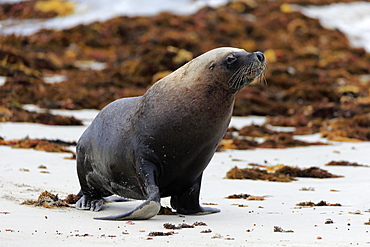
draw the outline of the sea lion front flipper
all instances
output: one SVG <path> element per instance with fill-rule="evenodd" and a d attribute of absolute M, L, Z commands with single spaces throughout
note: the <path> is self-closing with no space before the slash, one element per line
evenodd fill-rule
<path fill-rule="evenodd" d="M 102 208 L 103 204 L 103 200 L 100 198 L 94 198 L 84 195 L 76 202 L 76 208 L 81 210 L 85 210 L 98 211 Z"/>
<path fill-rule="evenodd" d="M 143 175 L 142 177 L 144 181 L 144 187 L 148 196 L 147 200 L 134 209 L 122 214 L 118 215 L 102 217 L 96 217 L 93 219 L 104 220 L 142 220 L 151 218 L 158 214 L 161 207 L 160 202 L 160 194 L 158 186 L 156 184 L 156 168 L 152 163 L 147 163 L 142 165 L 142 171 Z"/>
<path fill-rule="evenodd" d="M 176 210 L 178 214 L 191 215 L 202 215 L 221 212 L 220 211 L 220 210 L 216 208 L 208 207 L 201 207 L 199 203 L 199 196 L 201 184 L 202 175 L 200 175 L 194 183 L 189 189 L 182 193 L 177 195 L 172 195 L 171 198 L 171 206 Z"/>

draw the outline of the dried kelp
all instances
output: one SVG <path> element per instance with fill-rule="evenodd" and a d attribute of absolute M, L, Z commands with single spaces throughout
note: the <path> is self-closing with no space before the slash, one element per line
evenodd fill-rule
<path fill-rule="evenodd" d="M 47 191 L 45 191 L 40 194 L 37 200 L 26 200 L 20 204 L 27 205 L 31 205 L 48 208 L 63 207 L 69 207 L 69 204 L 59 199 L 58 195 L 55 195 Z"/>
<path fill-rule="evenodd" d="M 359 164 L 355 162 L 343 161 L 331 161 L 328 163 L 324 165 L 327 166 L 341 166 L 358 167 L 370 167 L 369 165 Z"/>
<path fill-rule="evenodd" d="M 341 204 L 337 203 L 328 203 L 325 201 L 321 201 L 317 203 L 314 203 L 310 201 L 306 202 L 301 202 L 296 204 L 296 206 L 308 207 L 323 206 L 342 206 Z"/>
<path fill-rule="evenodd" d="M 118 17 L 107 21 L 78 26 L 65 30 L 42 30 L 30 36 L 1 36 L 2 42 L 0 46 L 0 75 L 7 77 L 4 85 L 0 87 L 0 105 L 6 108 L 0 116 L 3 121 L 23 121 L 24 117 L 16 117 L 22 113 L 9 105 L 35 104 L 40 107 L 52 109 L 74 109 L 93 108 L 100 109 L 117 98 L 141 95 L 152 82 L 162 77 L 196 56 L 215 47 L 226 46 L 240 47 L 249 51 L 262 50 L 265 54 L 268 65 L 266 76 L 267 86 L 256 83 L 249 86 L 237 95 L 234 115 L 259 115 L 270 116 L 269 123 L 273 125 L 282 125 L 296 127 L 298 133 L 310 134 L 322 131 L 323 135 L 333 139 L 344 137 L 370 141 L 369 133 L 360 126 L 349 124 L 354 117 L 366 115 L 370 109 L 370 93 L 367 87 L 370 78 L 362 75 L 369 74 L 369 55 L 362 49 L 350 47 L 347 38 L 337 30 L 328 30 L 322 27 L 318 20 L 309 18 L 294 10 L 290 4 L 310 5 L 319 5 L 339 2 L 332 0 L 318 1 L 279 0 L 273 1 L 233 1 L 217 8 L 205 7 L 191 15 L 179 15 L 164 13 L 148 17 Z M 34 5 L 44 1 L 31 1 L 31 3 L 17 3 L 23 7 L 16 13 L 14 5 L 1 4 L 0 18 L 47 18 L 61 13 L 36 13 Z M 98 62 L 104 65 L 102 70 L 82 69 L 78 65 L 80 61 Z M 52 84 L 44 82 L 44 76 L 63 75 L 67 79 L 61 82 Z M 37 122 L 35 118 L 27 117 L 26 121 Z M 341 125 L 346 125 L 348 129 L 341 129 Z M 354 2 L 350 0 L 342 0 L 341 2 Z"/>
<path fill-rule="evenodd" d="M 26 139 L 16 140 L 10 140 L 6 141 L 0 139 L 0 145 L 5 145 L 10 146 L 13 148 L 17 148 L 32 149 L 49 152 L 66 153 L 71 153 L 73 154 L 74 152 L 66 148 L 67 146 L 76 145 L 76 143 L 74 142 L 66 142 L 59 140 L 34 139 L 24 138 Z"/>
<path fill-rule="evenodd" d="M 268 169 L 252 168 L 245 168 L 241 169 L 235 166 L 235 167 L 228 171 L 225 178 L 232 179 L 245 179 L 260 180 L 280 182 L 290 182 L 296 179 L 296 177 L 322 178 L 337 178 L 342 176 L 334 175 L 325 170 L 315 167 L 306 168 L 302 169 L 297 167 L 283 166 L 277 170 L 271 171 L 266 170 Z"/>

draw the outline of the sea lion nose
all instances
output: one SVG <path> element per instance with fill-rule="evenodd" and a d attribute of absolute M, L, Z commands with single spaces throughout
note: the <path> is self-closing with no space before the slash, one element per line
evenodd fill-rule
<path fill-rule="evenodd" d="M 259 61 L 262 63 L 265 62 L 265 57 L 263 53 L 258 51 L 256 52 L 254 52 L 254 53 Z"/>

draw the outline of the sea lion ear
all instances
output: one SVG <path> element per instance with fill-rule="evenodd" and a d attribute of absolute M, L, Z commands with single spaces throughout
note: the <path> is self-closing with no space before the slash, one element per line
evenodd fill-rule
<path fill-rule="evenodd" d="M 209 67 L 210 71 L 211 69 L 212 71 L 215 66 L 216 65 L 215 62 L 212 62 Z"/>

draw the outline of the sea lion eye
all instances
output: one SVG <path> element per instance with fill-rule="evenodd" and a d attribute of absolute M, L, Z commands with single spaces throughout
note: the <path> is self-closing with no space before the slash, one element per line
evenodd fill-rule
<path fill-rule="evenodd" d="M 227 56 L 226 59 L 227 64 L 230 65 L 236 61 L 238 59 L 232 54 L 231 54 Z"/>

